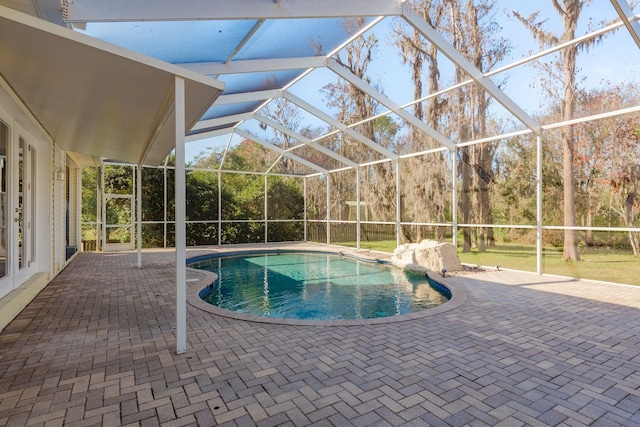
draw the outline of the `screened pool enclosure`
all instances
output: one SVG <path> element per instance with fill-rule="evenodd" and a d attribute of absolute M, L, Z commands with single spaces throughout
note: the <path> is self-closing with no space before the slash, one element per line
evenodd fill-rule
<path fill-rule="evenodd" d="M 64 23 L 74 30 L 223 81 L 225 90 L 187 135 L 185 149 L 159 161 L 95 156 L 82 163 L 82 243 L 85 250 L 112 250 L 175 246 L 176 204 L 184 203 L 187 246 L 292 241 L 307 241 L 389 251 L 399 244 L 431 238 L 456 244 L 463 262 L 634 284 L 640 268 L 640 30 L 638 5 L 621 0 L 590 2 L 559 1 L 524 5 L 506 1 L 445 2 L 401 1 L 283 1 L 201 2 L 138 2 L 87 0 L 64 3 Z M 608 268 L 631 271 L 630 275 L 602 273 Z M 175 178 L 184 174 L 184 191 Z"/>

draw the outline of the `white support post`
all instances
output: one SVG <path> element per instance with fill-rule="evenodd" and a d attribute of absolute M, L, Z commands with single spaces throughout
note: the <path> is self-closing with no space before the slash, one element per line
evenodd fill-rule
<path fill-rule="evenodd" d="M 218 246 L 221 246 L 222 226 L 222 182 L 221 184 L 222 175 L 220 170 L 218 170 Z"/>
<path fill-rule="evenodd" d="M 357 249 L 361 249 L 361 220 L 360 216 L 361 210 L 361 205 L 360 200 L 361 196 L 360 189 L 361 191 L 360 176 L 360 165 L 356 169 L 356 217 L 357 228 L 356 232 L 357 244 Z"/>
<path fill-rule="evenodd" d="M 106 220 L 107 216 L 106 215 L 106 195 L 104 190 L 105 188 L 105 175 L 104 171 L 106 165 L 102 164 L 100 169 L 101 173 L 101 177 L 100 181 L 101 185 L 101 208 L 102 230 L 101 249 L 103 252 L 105 251 L 108 239 L 107 233 Z"/>
<path fill-rule="evenodd" d="M 304 237 L 303 235 L 304 242 L 307 242 L 308 238 L 307 234 L 308 232 L 307 215 L 307 179 L 306 175 L 303 179 L 303 188 L 304 202 L 303 221 Z"/>
<path fill-rule="evenodd" d="M 327 208 L 326 206 L 327 211 L 326 214 L 327 218 L 326 223 L 327 228 L 326 231 L 326 243 L 328 246 L 331 242 L 330 217 L 330 176 L 328 173 L 326 176 L 326 202 Z"/>
<path fill-rule="evenodd" d="M 75 185 L 76 201 L 75 214 L 76 218 L 75 225 L 75 245 L 78 249 L 77 250 L 78 252 L 82 250 L 82 220 L 81 222 L 82 214 L 82 167 L 77 167 L 79 168 L 75 168 Z M 28 145 L 28 150 L 31 151 L 31 145 Z M 28 257 L 26 261 L 31 261 Z M 36 184 L 34 183 L 32 186 Z"/>
<path fill-rule="evenodd" d="M 265 225 L 264 236 L 264 240 L 265 244 L 268 243 L 268 176 L 266 173 L 264 176 L 264 217 Z"/>
<path fill-rule="evenodd" d="M 458 182 L 457 178 L 458 174 L 457 169 L 458 163 L 457 158 L 458 152 L 458 148 L 456 147 L 451 151 L 452 155 L 452 241 L 453 245 L 457 248 L 457 244 L 458 222 L 457 218 L 458 212 L 458 205 L 457 192 Z"/>
<path fill-rule="evenodd" d="M 137 267 L 140 268 L 142 267 L 142 232 L 141 230 L 142 222 L 142 165 L 140 162 L 137 166 L 136 183 L 136 224 L 137 240 Z"/>
<path fill-rule="evenodd" d="M 168 202 L 167 179 L 167 162 L 165 161 L 163 172 L 163 201 L 164 199 L 163 208 L 163 247 L 167 249 L 167 217 L 168 219 L 167 210 Z"/>
<path fill-rule="evenodd" d="M 183 78 L 176 76 L 175 81 L 175 194 L 175 236 L 176 258 L 176 353 L 181 354 L 186 353 L 186 221 L 186 208 L 185 145 L 185 82 Z"/>
<path fill-rule="evenodd" d="M 542 140 L 540 134 L 536 138 L 536 155 L 537 159 L 536 172 L 536 205 L 537 209 L 536 214 L 536 270 L 537 274 L 542 274 L 542 260 L 543 238 L 542 234 L 543 214 L 543 208 L 542 201 L 543 195 L 542 191 L 543 187 L 542 182 L 543 178 L 542 171 Z"/>
<path fill-rule="evenodd" d="M 401 191 L 400 168 L 400 164 L 399 159 L 394 161 L 395 167 L 395 173 L 396 177 L 395 181 L 396 187 L 396 245 L 398 248 L 401 244 Z"/>
<path fill-rule="evenodd" d="M 98 183 L 96 187 L 96 246 L 95 251 L 102 251 L 102 223 L 103 219 L 102 212 L 102 205 L 103 183 L 102 165 L 98 167 Z"/>

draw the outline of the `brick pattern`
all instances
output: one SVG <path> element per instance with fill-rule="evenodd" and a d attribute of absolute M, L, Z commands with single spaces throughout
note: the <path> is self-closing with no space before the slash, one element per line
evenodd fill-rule
<path fill-rule="evenodd" d="M 137 269 L 135 253 L 106 254 L 82 253 L 0 334 L 0 426 L 34 425 L 181 426 L 187 425 L 270 426 L 365 426 L 432 425 L 437 426 L 640 425 L 640 288 L 567 280 L 504 271 L 445 278 L 467 291 L 467 301 L 456 309 L 420 319 L 387 324 L 352 326 L 297 326 L 257 323 L 225 318 L 188 306 L 188 353 L 175 355 L 174 253 L 155 251 L 143 254 L 143 269 Z"/>

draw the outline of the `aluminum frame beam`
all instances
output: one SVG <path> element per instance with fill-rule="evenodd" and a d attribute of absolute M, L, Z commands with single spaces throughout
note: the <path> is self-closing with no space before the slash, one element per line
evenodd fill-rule
<path fill-rule="evenodd" d="M 232 62 L 236 55 L 241 51 L 243 47 L 247 45 L 252 38 L 265 22 L 266 20 L 262 19 L 257 22 L 254 25 L 248 33 L 244 37 L 242 41 L 234 48 L 233 52 L 229 55 L 225 61 L 226 64 Z"/>
<path fill-rule="evenodd" d="M 222 126 L 245 121 L 253 118 L 253 112 L 247 112 L 249 113 L 244 113 L 226 116 L 223 116 L 218 118 L 199 121 L 192 129 L 192 131 L 196 131 L 214 127 Z"/>
<path fill-rule="evenodd" d="M 625 0 L 611 0 L 612 5 L 615 9 L 637 45 L 640 49 L 640 24 L 634 18 L 633 11 Z"/>
<path fill-rule="evenodd" d="M 406 3 L 399 6 L 403 18 L 433 44 L 446 56 L 455 64 L 463 70 L 475 81 L 481 86 L 508 111 L 536 134 L 540 134 L 541 130 L 540 124 L 509 97 L 494 83 L 479 70 L 457 50 Z"/>
<path fill-rule="evenodd" d="M 234 130 L 233 126 L 227 128 L 219 129 L 192 134 L 188 135 L 185 140 L 188 142 L 192 142 L 214 137 L 232 134 Z"/>
<path fill-rule="evenodd" d="M 310 147 L 344 164 L 353 168 L 358 168 L 359 165 L 355 162 L 338 154 L 331 150 L 291 130 L 277 122 L 257 113 L 254 116 L 255 119 L 289 136 L 305 145 Z"/>
<path fill-rule="evenodd" d="M 298 97 L 290 93 L 285 91 L 283 97 L 309 113 L 313 115 L 350 136 L 386 157 L 393 160 L 397 160 L 399 156 L 366 137 L 350 128 L 346 125 L 325 113 Z"/>
<path fill-rule="evenodd" d="M 255 142 L 263 146 L 268 149 L 272 150 L 280 154 L 304 165 L 316 171 L 324 174 L 328 174 L 328 170 L 317 165 L 311 162 L 285 150 L 281 148 L 248 132 L 241 129 L 235 129 L 235 133 L 247 139 Z"/>
<path fill-rule="evenodd" d="M 452 150 L 454 149 L 455 145 L 450 139 L 438 132 L 416 117 L 412 114 L 402 108 L 396 103 L 384 95 L 356 76 L 343 66 L 333 59 L 329 59 L 327 63 L 328 68 L 379 102 L 403 119 L 437 141 L 442 145 Z"/>
<path fill-rule="evenodd" d="M 268 100 L 281 97 L 284 91 L 280 89 L 274 89 L 272 90 L 267 90 L 247 92 L 226 95 L 222 95 L 217 98 L 213 105 L 225 105 L 239 103 L 259 101 Z"/>
<path fill-rule="evenodd" d="M 157 20 L 167 21 L 174 20 L 191 20 L 224 19 L 229 20 L 297 18 L 335 18 L 361 16 L 391 16 L 398 15 L 398 0 L 316 0 L 312 1 L 302 0 L 271 1 L 257 0 L 230 1 L 226 0 L 152 0 L 143 1 L 118 0 L 62 0 L 63 22 L 70 23 L 85 22 L 132 21 Z"/>
<path fill-rule="evenodd" d="M 213 62 L 189 63 L 181 63 L 175 64 L 192 71 L 207 75 L 223 75 L 230 74 L 251 73 L 269 71 L 279 71 L 301 69 L 316 68 L 326 66 L 325 57 L 321 56 L 315 56 L 313 57 L 286 58 L 248 60 L 236 60 L 229 63 Z"/>

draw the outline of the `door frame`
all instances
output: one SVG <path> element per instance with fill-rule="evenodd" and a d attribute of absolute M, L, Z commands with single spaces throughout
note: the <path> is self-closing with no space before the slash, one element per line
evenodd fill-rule
<path fill-rule="evenodd" d="M 10 207 L 12 228 L 11 233 L 11 242 L 13 254 L 12 269 L 14 276 L 14 282 L 22 283 L 33 274 L 32 267 L 35 263 L 31 258 L 32 251 L 31 247 L 35 208 L 31 203 L 35 200 L 32 196 L 35 190 L 34 173 L 36 169 L 31 163 L 32 137 L 20 124 L 15 123 L 15 135 L 12 146 L 13 156 L 10 173 L 12 177 L 11 189 L 13 190 Z M 22 157 L 22 195 L 20 193 L 19 163 L 20 159 L 20 141 L 21 137 L 24 142 Z M 22 213 L 22 236 L 20 236 L 20 229 L 18 217 Z M 19 242 L 22 238 L 22 254 L 20 252 Z M 19 197 L 22 196 L 22 201 L 21 212 L 20 207 Z M 20 256 L 22 255 L 22 265 L 20 268 Z"/>
<path fill-rule="evenodd" d="M 28 153 L 33 137 L 14 117 L 0 108 L 0 119 L 8 126 L 9 132 L 5 161 L 6 173 L 6 179 L 4 201 L 6 205 L 6 230 L 5 274 L 0 280 L 0 298 L 17 288 L 33 274 L 36 264 L 35 259 L 31 259 L 32 250 L 31 246 L 32 242 L 31 230 L 35 220 L 34 215 L 35 211 L 32 204 L 35 183 L 31 182 L 32 172 L 31 157 Z M 25 146 L 23 154 L 23 191 L 22 199 L 23 205 L 22 211 L 16 211 L 19 207 L 19 141 L 22 136 Z M 23 266 L 19 269 L 19 231 L 18 222 L 20 213 L 22 214 L 23 224 L 22 243 Z"/>

